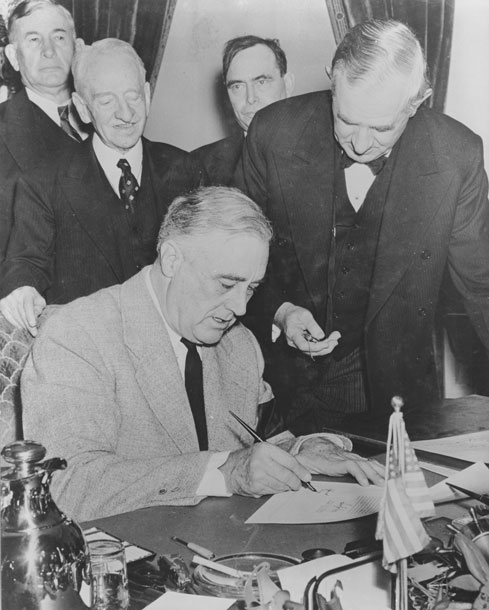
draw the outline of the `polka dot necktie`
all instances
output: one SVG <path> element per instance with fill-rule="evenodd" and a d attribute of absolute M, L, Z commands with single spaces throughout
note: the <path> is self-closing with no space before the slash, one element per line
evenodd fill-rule
<path fill-rule="evenodd" d="M 132 173 L 130 164 L 125 158 L 121 158 L 117 163 L 117 167 L 121 169 L 121 177 L 119 183 L 119 193 L 125 209 L 131 211 L 129 212 L 134 213 L 134 207 L 135 197 L 139 187 L 137 180 Z"/>

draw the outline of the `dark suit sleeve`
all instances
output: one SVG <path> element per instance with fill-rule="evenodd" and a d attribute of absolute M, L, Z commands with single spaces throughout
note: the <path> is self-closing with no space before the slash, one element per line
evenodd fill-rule
<path fill-rule="evenodd" d="M 270 250 L 270 256 L 265 284 L 258 292 L 249 303 L 246 324 L 259 338 L 262 346 L 271 340 L 272 325 L 275 314 L 279 307 L 286 301 L 294 302 L 294 298 L 289 294 L 288 287 L 293 287 L 296 282 L 293 276 L 297 267 L 294 250 L 290 246 L 285 249 L 283 240 L 274 238 Z M 270 167 L 270 161 L 272 157 L 269 147 L 273 132 L 273 123 L 263 119 L 260 112 L 254 118 L 248 132 L 243 150 L 241 163 L 234 176 L 234 185 L 242 190 L 261 207 L 265 214 L 273 221 L 274 211 L 269 207 L 278 203 L 271 201 L 269 184 L 274 175 L 274 169 Z"/>
<path fill-rule="evenodd" d="M 17 288 L 24 286 L 33 286 L 40 294 L 44 294 L 51 283 L 55 240 L 55 225 L 53 209 L 50 204 L 50 196 L 49 189 L 44 181 L 22 177 L 18 180 L 14 203 L 14 223 L 8 246 L 7 253 L 1 269 L 0 286 L 0 298 L 5 297 Z"/>
<path fill-rule="evenodd" d="M 456 210 L 448 254 L 449 271 L 454 284 L 463 299 L 466 310 L 483 344 L 489 351 L 489 218 L 488 183 L 483 162 L 482 144 L 479 138 L 477 147 L 463 147 L 466 160 L 466 174 Z"/>

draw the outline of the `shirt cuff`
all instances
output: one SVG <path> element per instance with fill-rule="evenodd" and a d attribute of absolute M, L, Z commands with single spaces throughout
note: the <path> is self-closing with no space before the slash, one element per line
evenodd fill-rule
<path fill-rule="evenodd" d="M 331 442 L 346 451 L 352 451 L 352 441 L 346 437 L 339 435 L 328 433 L 316 433 L 298 437 L 295 443 L 290 451 L 291 455 L 296 456 L 299 452 L 301 447 L 306 440 L 310 438 L 323 438 Z"/>
<path fill-rule="evenodd" d="M 197 489 L 196 494 L 198 496 L 223 496 L 230 497 L 232 494 L 227 491 L 225 479 L 223 473 L 218 469 L 227 461 L 230 451 L 212 453 L 207 465 L 202 479 Z"/>

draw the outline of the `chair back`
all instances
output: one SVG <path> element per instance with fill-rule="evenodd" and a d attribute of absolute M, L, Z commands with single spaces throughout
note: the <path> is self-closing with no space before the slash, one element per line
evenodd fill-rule
<path fill-rule="evenodd" d="M 22 439 L 22 415 L 20 391 L 20 379 L 22 371 L 33 341 L 33 337 L 27 331 L 13 327 L 0 313 L 0 448 L 13 441 Z"/>

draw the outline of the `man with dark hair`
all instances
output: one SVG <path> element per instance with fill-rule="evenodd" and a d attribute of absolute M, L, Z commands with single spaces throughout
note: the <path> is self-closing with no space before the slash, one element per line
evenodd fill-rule
<path fill-rule="evenodd" d="M 287 72 L 287 62 L 285 54 L 277 40 L 248 35 L 229 40 L 224 47 L 222 66 L 223 81 L 239 128 L 236 133 L 226 138 L 199 148 L 192 153 L 204 167 L 208 183 L 226 185 L 230 184 L 240 159 L 244 138 L 255 112 L 274 102 L 290 96 L 294 86 L 294 78 L 292 73 Z"/>
<path fill-rule="evenodd" d="M 269 277 L 264 290 L 262 308 L 254 308 L 261 316 L 260 335 L 264 348 L 270 349 L 270 379 L 287 412 L 288 423 L 294 431 L 310 431 L 342 425 L 346 414 L 389 412 L 391 396 L 401 394 L 410 406 L 421 405 L 439 397 L 432 335 L 442 276 L 448 271 L 485 346 L 489 348 L 489 209 L 481 139 L 457 121 L 420 105 L 431 94 L 422 47 L 412 31 L 400 22 L 373 20 L 354 27 L 339 45 L 332 63 L 332 89 L 288 99 L 257 113 L 247 137 L 243 157 L 244 179 L 247 192 L 263 208 L 275 226 L 276 239 L 272 248 Z M 272 345 L 272 321 L 282 338 Z"/>
<path fill-rule="evenodd" d="M 15 186 L 20 175 L 30 173 L 42 160 L 60 155 L 77 146 L 78 141 L 86 136 L 71 106 L 71 85 L 70 74 L 72 58 L 75 50 L 75 30 L 72 15 L 54 0 L 24 0 L 15 6 L 8 20 L 8 34 L 9 42 L 4 51 L 12 67 L 19 72 L 24 87 L 9 100 L 0 105 L 0 178 L 2 186 L 0 193 L 0 264 L 4 256 L 12 225 L 12 210 Z"/>
<path fill-rule="evenodd" d="M 11 323 L 36 335 L 38 316 L 46 303 L 65 303 L 100 289 L 126 280 L 154 260 L 157 233 L 167 207 L 175 196 L 199 184 L 200 172 L 187 153 L 171 145 L 151 142 L 142 137 L 150 106 L 150 91 L 142 61 L 129 43 L 109 38 L 78 48 L 73 64 L 75 91 L 73 100 L 83 121 L 94 125 L 95 134 L 53 165 L 43 166 L 29 176 L 20 178 L 17 188 L 14 209 L 15 221 L 5 260 L 0 270 L 0 310 Z"/>
<path fill-rule="evenodd" d="M 272 230 L 262 211 L 239 190 L 220 187 L 207 187 L 177 198 L 169 208 L 159 234 L 157 260 L 122 285 L 113 286 L 59 308 L 47 320 L 35 342 L 22 377 L 23 424 L 26 436 L 41 441 L 51 456 L 63 455 L 69 466 L 54 479 L 51 490 L 60 508 L 81 521 L 160 504 L 194 505 L 206 496 L 247 495 L 257 496 L 298 488 L 316 472 L 332 475 L 351 474 L 362 484 L 382 482 L 383 466 L 350 453 L 351 443 L 342 437 L 326 435 L 297 439 L 287 432 L 258 444 L 229 414 L 229 408 L 250 425 L 257 426 L 260 410 L 272 397 L 270 387 L 262 380 L 263 360 L 255 337 L 236 320 L 245 313 L 248 301 L 264 278 Z"/>

